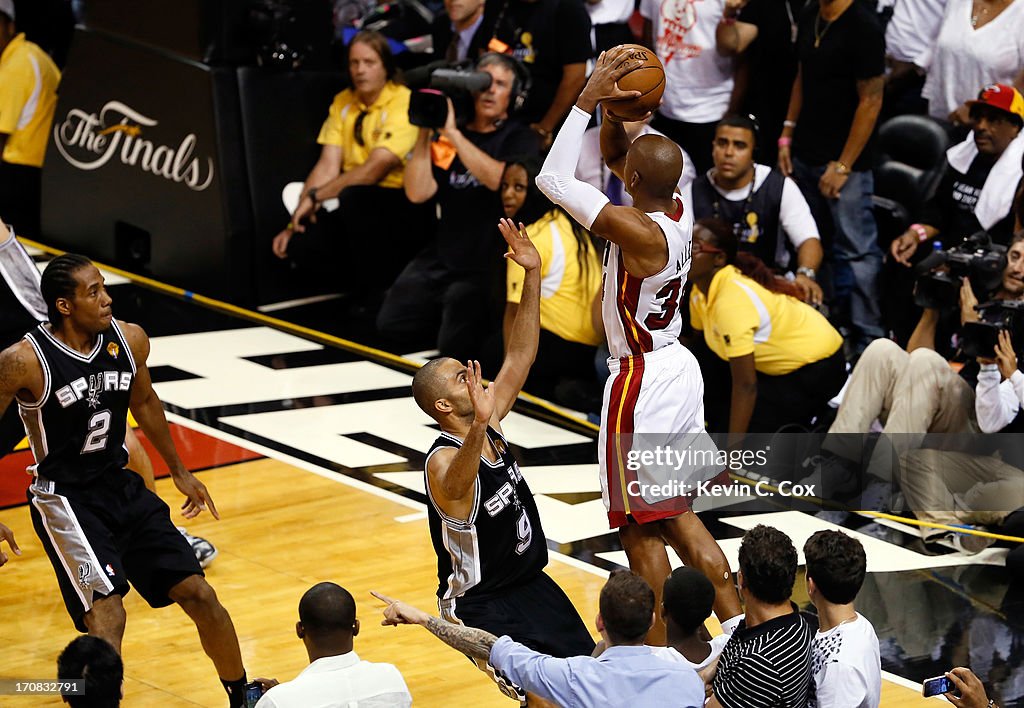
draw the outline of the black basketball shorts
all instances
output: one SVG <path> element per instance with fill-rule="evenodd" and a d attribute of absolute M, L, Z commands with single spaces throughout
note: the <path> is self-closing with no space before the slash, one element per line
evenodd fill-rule
<path fill-rule="evenodd" d="M 204 575 L 192 549 L 171 521 L 168 506 L 145 486 L 140 476 L 129 470 L 114 468 L 86 486 L 75 486 L 37 477 L 27 492 L 33 524 L 54 569 L 66 607 L 78 631 L 88 631 L 83 620 L 95 600 L 116 593 L 124 597 L 132 585 L 152 607 L 162 607 L 173 603 L 168 594 L 170 589 L 190 575 Z"/>

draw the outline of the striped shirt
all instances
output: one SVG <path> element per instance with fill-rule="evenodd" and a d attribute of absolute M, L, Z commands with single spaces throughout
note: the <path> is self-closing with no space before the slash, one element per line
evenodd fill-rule
<path fill-rule="evenodd" d="M 722 653 L 713 686 L 715 696 L 724 708 L 805 708 L 807 700 L 810 676 L 811 648 L 814 629 L 794 608 L 794 612 L 768 621 L 748 629 L 745 620 L 741 621 Z"/>

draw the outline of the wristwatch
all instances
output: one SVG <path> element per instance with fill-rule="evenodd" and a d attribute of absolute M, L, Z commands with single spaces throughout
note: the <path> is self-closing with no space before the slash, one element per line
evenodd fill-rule
<path fill-rule="evenodd" d="M 312 187 L 307 191 L 307 195 L 314 203 L 314 204 L 318 203 L 317 195 L 318 187 Z"/>
<path fill-rule="evenodd" d="M 840 175 L 846 175 L 850 174 L 851 170 L 849 166 L 844 163 L 837 160 L 832 163 L 835 167 L 835 172 Z"/>
<path fill-rule="evenodd" d="M 797 268 L 797 274 L 806 276 L 808 278 L 813 281 L 816 281 L 816 271 L 812 268 L 806 266 L 802 266 Z"/>

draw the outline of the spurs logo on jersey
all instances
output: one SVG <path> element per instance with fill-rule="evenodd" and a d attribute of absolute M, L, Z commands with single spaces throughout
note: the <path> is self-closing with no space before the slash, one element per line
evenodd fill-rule
<path fill-rule="evenodd" d="M 602 313 L 611 357 L 620 358 L 651 352 L 677 341 L 681 329 L 680 302 L 690 264 L 693 222 L 690 215 L 684 213 L 681 201 L 676 197 L 677 211 L 671 215 L 660 212 L 647 214 L 661 228 L 668 246 L 668 262 L 659 273 L 643 278 L 633 276 L 626 272 L 619 246 L 609 241 L 604 256 L 602 303 Z"/>
<path fill-rule="evenodd" d="M 474 491 L 473 505 L 466 520 L 448 517 L 436 503 L 427 484 L 428 500 L 428 525 L 438 561 L 438 594 L 444 610 L 445 603 L 467 595 L 482 595 L 516 585 L 536 575 L 547 565 L 547 549 L 538 511 L 532 493 L 503 437 L 494 429 L 488 428 L 487 437 L 500 458 L 493 463 L 481 456 Z M 443 432 L 427 454 L 426 471 L 432 454 L 441 448 L 460 448 L 463 440 Z"/>
<path fill-rule="evenodd" d="M 95 347 L 86 355 L 70 348 L 56 337 L 45 323 L 24 336 L 34 349 L 43 373 L 43 393 L 39 400 L 32 402 L 19 401 L 19 408 L 36 462 L 35 471 L 40 476 L 59 483 L 83 484 L 94 479 L 111 467 L 127 464 L 127 452 L 124 446 L 125 424 L 136 368 L 131 352 L 115 320 L 108 330 L 97 335 Z"/>

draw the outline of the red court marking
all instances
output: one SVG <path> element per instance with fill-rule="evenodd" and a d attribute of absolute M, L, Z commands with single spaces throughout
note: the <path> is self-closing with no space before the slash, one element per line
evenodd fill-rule
<path fill-rule="evenodd" d="M 260 454 L 220 440 L 200 432 L 173 423 L 168 425 L 177 451 L 188 469 L 193 471 L 232 464 L 260 458 Z M 26 503 L 26 490 L 32 479 L 24 470 L 34 462 L 31 452 L 27 450 L 10 454 L 0 460 L 0 508 Z M 140 429 L 136 429 L 136 433 L 154 464 L 155 477 L 163 477 L 169 474 L 167 466 Z"/>

